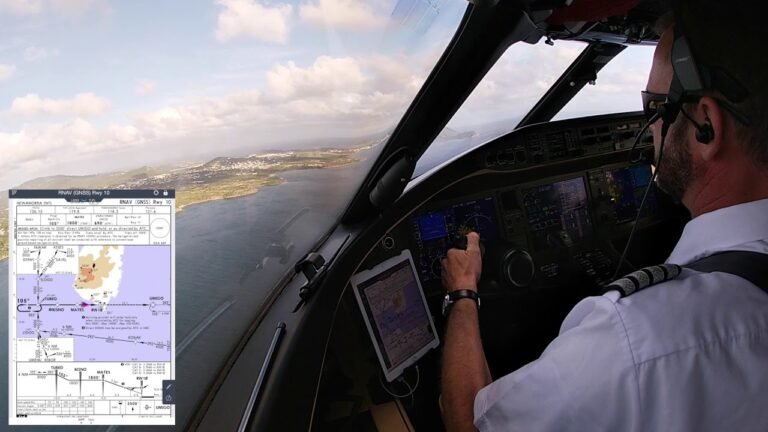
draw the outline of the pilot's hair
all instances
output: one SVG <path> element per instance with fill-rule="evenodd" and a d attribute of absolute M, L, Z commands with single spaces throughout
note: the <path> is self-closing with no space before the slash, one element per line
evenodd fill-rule
<path fill-rule="evenodd" d="M 750 92 L 746 101 L 733 105 L 750 120 L 751 125 L 747 127 L 733 119 L 739 138 L 752 158 L 758 166 L 768 169 L 768 62 L 763 58 L 768 49 L 768 31 L 765 26 L 768 15 L 768 1 L 762 0 L 682 0 L 678 2 L 678 19 L 683 20 L 683 27 L 697 61 L 702 64 L 719 67 L 726 71 Z M 657 32 L 670 28 L 674 24 L 675 16 L 671 13 L 661 18 L 657 24 Z M 712 95 L 721 95 L 715 90 Z"/>

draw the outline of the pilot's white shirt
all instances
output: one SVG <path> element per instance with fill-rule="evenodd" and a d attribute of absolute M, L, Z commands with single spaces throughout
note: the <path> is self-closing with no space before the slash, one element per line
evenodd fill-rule
<path fill-rule="evenodd" d="M 679 277 L 620 299 L 617 291 L 580 301 L 564 320 L 558 337 L 548 346 L 539 359 L 494 382 L 480 391 L 474 403 L 475 425 L 482 431 L 719 431 L 768 431 L 768 294 L 740 277 L 724 273 L 705 273 L 684 269 Z M 688 223 L 668 262 L 684 265 L 717 252 L 739 250 L 768 253 L 768 200 L 760 200 L 703 214 Z"/>

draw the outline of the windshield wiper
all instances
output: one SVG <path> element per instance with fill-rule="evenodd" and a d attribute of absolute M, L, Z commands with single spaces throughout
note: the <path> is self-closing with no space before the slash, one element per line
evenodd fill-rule
<path fill-rule="evenodd" d="M 532 124 L 550 121 L 586 84 L 595 84 L 598 72 L 610 61 L 625 49 L 626 45 L 604 42 L 593 42 L 588 45 L 566 70 L 561 77 L 557 80 L 518 124 L 515 128 L 516 129 Z"/>
<path fill-rule="evenodd" d="M 294 265 L 295 274 L 302 273 L 308 281 L 299 289 L 299 295 L 300 299 L 293 310 L 295 314 L 309 299 L 325 277 L 328 268 L 334 261 L 341 250 L 343 250 L 350 238 L 348 233 L 330 259 L 326 261 L 322 255 L 316 252 L 311 252 L 306 255 Z"/>

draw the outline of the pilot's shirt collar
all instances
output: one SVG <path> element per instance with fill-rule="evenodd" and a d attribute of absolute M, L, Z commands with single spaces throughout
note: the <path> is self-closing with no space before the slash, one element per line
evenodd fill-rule
<path fill-rule="evenodd" d="M 685 265 L 710 255 L 728 250 L 741 250 L 768 253 L 768 199 L 763 199 L 720 209 L 700 215 L 687 223 L 680 239 L 667 261 L 674 264 Z"/>

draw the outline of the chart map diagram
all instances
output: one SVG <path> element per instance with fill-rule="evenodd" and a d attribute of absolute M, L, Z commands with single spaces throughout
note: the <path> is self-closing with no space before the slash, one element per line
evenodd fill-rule
<path fill-rule="evenodd" d="M 116 257 L 111 271 L 116 272 L 121 264 L 122 276 L 112 275 L 104 279 L 117 279 L 114 290 L 103 288 L 80 288 L 81 270 L 79 262 L 90 256 L 90 250 L 103 247 L 78 247 L 23 249 L 17 276 L 17 326 L 18 360 L 31 361 L 51 361 L 59 358 L 71 361 L 170 361 L 170 282 L 169 267 L 170 247 L 143 246 L 128 246 L 122 247 L 104 246 L 103 249 L 110 249 Z M 166 294 L 161 294 L 164 281 Z"/>
<path fill-rule="evenodd" d="M 174 386 L 173 289 L 173 249 L 171 244 L 125 244 L 105 244 L 26 244 L 15 247 L 12 276 L 11 333 L 10 385 L 11 401 L 10 424 L 174 424 L 174 405 L 166 398 L 169 383 Z"/>

